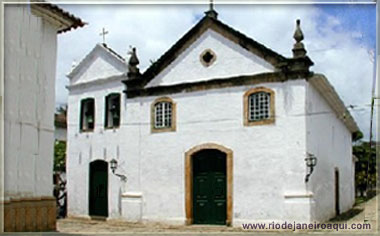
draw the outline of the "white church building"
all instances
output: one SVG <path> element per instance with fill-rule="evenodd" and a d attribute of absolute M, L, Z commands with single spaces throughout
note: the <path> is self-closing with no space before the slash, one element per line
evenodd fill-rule
<path fill-rule="evenodd" d="M 67 176 L 69 216 L 120 219 L 128 221 L 157 222 L 172 224 L 217 224 L 238 226 L 242 223 L 284 221 L 310 222 L 324 221 L 350 209 L 354 203 L 354 164 L 352 156 L 352 137 L 359 129 L 337 93 L 324 75 L 311 72 L 308 68 L 314 64 L 307 55 L 303 43 L 303 34 L 298 20 L 294 36 L 293 57 L 287 58 L 275 52 L 218 20 L 216 11 L 211 8 L 200 21 L 144 72 L 139 72 L 136 48 L 128 59 L 124 59 L 105 44 L 98 44 L 69 74 Z"/>

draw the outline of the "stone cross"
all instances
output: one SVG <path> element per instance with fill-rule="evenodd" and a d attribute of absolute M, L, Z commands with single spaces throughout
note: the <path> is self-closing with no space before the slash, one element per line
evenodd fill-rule
<path fill-rule="evenodd" d="M 99 35 L 103 37 L 103 44 L 105 44 L 105 35 L 109 33 L 110 32 L 106 31 L 104 27 L 103 27 L 102 31 Z"/>

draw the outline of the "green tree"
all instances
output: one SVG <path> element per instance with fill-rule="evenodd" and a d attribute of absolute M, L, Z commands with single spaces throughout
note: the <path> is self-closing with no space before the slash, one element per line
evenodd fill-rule
<path fill-rule="evenodd" d="M 356 171 L 355 176 L 355 180 L 356 190 L 359 195 L 363 197 L 365 190 L 373 190 L 376 186 L 377 173 L 376 158 L 376 149 L 374 144 L 370 149 L 369 142 L 359 142 L 353 146 L 353 154 L 359 159 L 356 163 L 355 170 Z M 367 185 L 368 182 L 368 187 Z"/>
<path fill-rule="evenodd" d="M 64 141 L 57 141 L 55 142 L 54 151 L 54 171 L 61 171 L 65 172 L 66 168 L 66 142 Z"/>
<path fill-rule="evenodd" d="M 54 152 L 54 171 L 64 171 L 65 173 L 66 167 L 66 142 L 57 140 L 55 141 Z M 64 128 L 66 129 L 66 121 L 67 109 L 67 105 L 64 105 L 57 108 L 56 107 L 55 120 L 55 127 Z"/>

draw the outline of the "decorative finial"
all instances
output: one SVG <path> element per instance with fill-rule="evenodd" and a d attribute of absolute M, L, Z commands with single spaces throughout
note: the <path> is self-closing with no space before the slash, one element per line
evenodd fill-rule
<path fill-rule="evenodd" d="M 103 37 L 103 44 L 107 44 L 105 42 L 105 35 L 109 33 L 108 30 L 107 32 L 103 26 L 102 31 L 99 35 Z"/>
<path fill-rule="evenodd" d="M 293 58 L 289 58 L 288 63 L 285 70 L 290 75 L 299 78 L 305 78 L 311 75 L 310 72 L 309 68 L 314 64 L 312 60 L 306 55 L 307 51 L 306 51 L 303 43 L 301 42 L 304 38 L 300 25 L 300 21 L 298 18 L 296 21 L 296 29 L 293 36 L 296 42 L 295 42 L 292 50 L 293 54 Z"/>
<path fill-rule="evenodd" d="M 293 36 L 296 41 L 297 42 L 301 42 L 304 38 L 303 33 L 300 27 L 300 19 L 297 19 L 296 22 L 296 30 Z"/>
<path fill-rule="evenodd" d="M 127 53 L 131 55 L 128 62 L 128 77 L 132 79 L 135 78 L 137 78 L 140 74 L 139 68 L 137 66 L 139 63 L 138 56 L 137 58 L 136 48 L 134 47 L 133 46 L 132 51 L 130 51 Z"/>
<path fill-rule="evenodd" d="M 206 16 L 214 19 L 217 19 L 218 14 L 214 9 L 214 7 L 213 0 L 210 0 L 209 6 L 209 10 L 205 12 Z"/>
<path fill-rule="evenodd" d="M 129 60 L 129 65 L 133 66 L 137 66 L 139 64 L 139 60 L 138 60 L 136 52 L 136 48 L 134 47 L 131 49 L 133 50 L 128 53 L 131 55 L 131 56 Z"/>
<path fill-rule="evenodd" d="M 297 19 L 296 22 L 296 29 L 293 36 L 296 42 L 292 50 L 293 52 L 293 57 L 296 58 L 301 57 L 305 57 L 306 55 L 306 51 L 304 47 L 304 44 L 301 42 L 304 38 L 304 36 L 300 26 L 300 19 Z"/>

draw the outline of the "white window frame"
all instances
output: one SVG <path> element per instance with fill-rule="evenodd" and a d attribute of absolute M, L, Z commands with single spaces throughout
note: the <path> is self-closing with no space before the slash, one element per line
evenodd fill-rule
<path fill-rule="evenodd" d="M 172 103 L 163 101 L 164 102 L 159 102 L 155 104 L 155 122 L 154 126 L 156 129 L 167 128 L 171 128 L 172 124 Z M 158 116 L 158 111 L 160 108 L 160 113 Z"/>
<path fill-rule="evenodd" d="M 176 104 L 171 98 L 167 97 L 158 97 L 151 105 L 151 132 L 153 133 L 166 132 L 175 132 L 176 130 Z"/>

